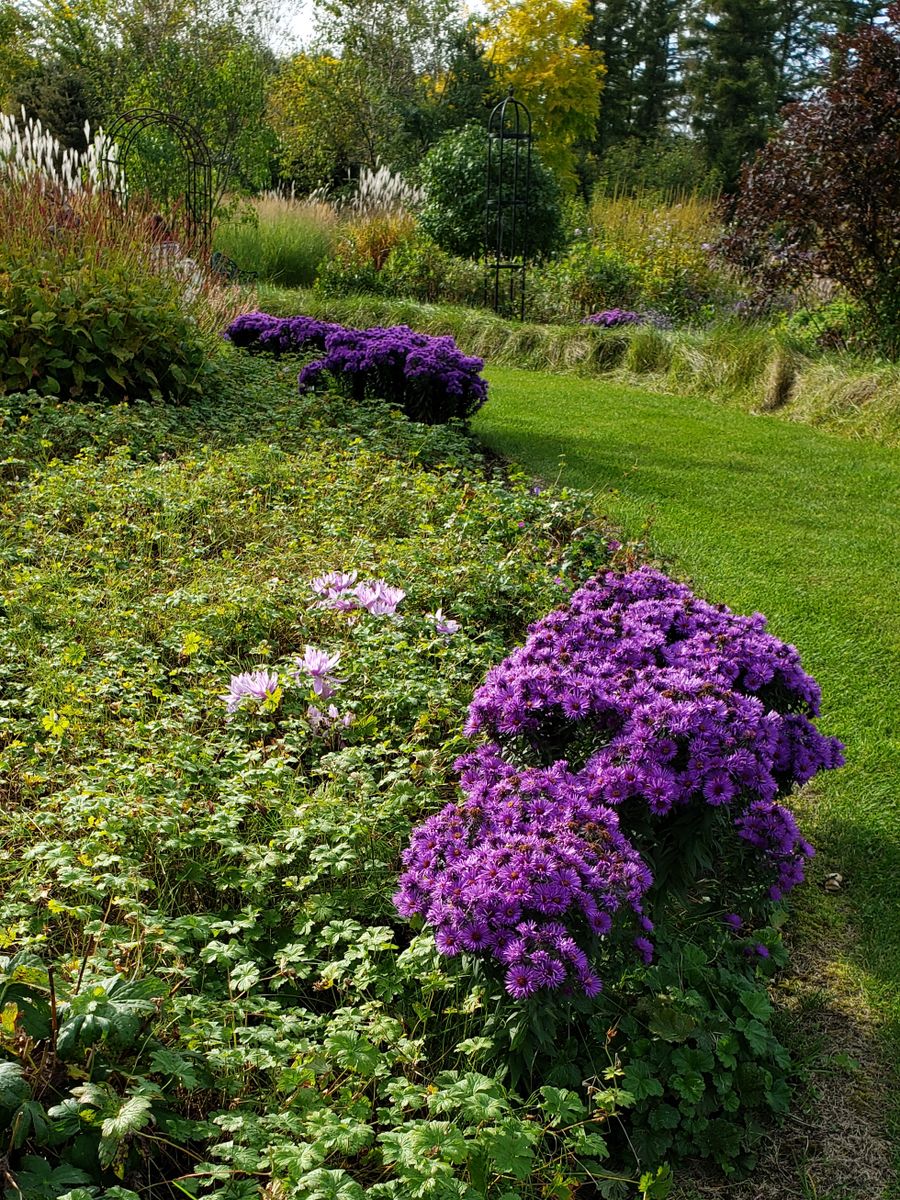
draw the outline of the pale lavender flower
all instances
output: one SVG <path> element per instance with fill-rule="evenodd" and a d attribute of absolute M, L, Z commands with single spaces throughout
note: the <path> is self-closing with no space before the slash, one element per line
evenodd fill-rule
<path fill-rule="evenodd" d="M 341 656 L 340 651 L 330 655 L 326 652 L 307 644 L 303 657 L 296 660 L 297 670 L 293 676 L 298 683 L 304 683 L 304 675 L 309 675 L 315 694 L 324 700 L 333 695 L 335 688 L 344 680 L 332 677 L 332 673 L 337 667 Z"/>
<path fill-rule="evenodd" d="M 307 719 L 314 733 L 326 731 L 337 726 L 348 728 L 355 720 L 354 714 L 349 712 L 342 715 L 334 704 L 330 704 L 326 714 L 317 707 L 311 704 L 307 710 Z"/>
<path fill-rule="evenodd" d="M 313 732 L 319 732 L 322 727 L 327 724 L 327 719 L 324 713 L 316 706 L 310 705 L 307 710 L 307 720 L 312 728 Z"/>
<path fill-rule="evenodd" d="M 352 592 L 357 579 L 357 572 L 340 572 L 332 571 L 316 577 L 310 583 L 311 590 L 320 598 L 316 607 L 329 608 L 342 612 L 350 611 L 356 607 L 356 600 Z"/>
<path fill-rule="evenodd" d="M 226 704 L 228 713 L 234 713 L 244 699 L 248 697 L 258 702 L 264 702 L 273 698 L 278 689 L 279 682 L 277 673 L 263 670 L 232 676 L 228 692 L 220 697 Z"/>
<path fill-rule="evenodd" d="M 403 589 L 389 585 L 383 580 L 376 580 L 369 583 L 359 584 L 355 589 L 355 595 L 360 605 L 373 615 L 380 616 L 395 616 L 397 606 L 406 594 Z"/>
<path fill-rule="evenodd" d="M 442 608 L 438 608 L 433 614 L 429 614 L 429 618 L 434 622 L 436 632 L 445 636 L 451 636 L 459 631 L 461 627 L 460 623 L 444 616 Z"/>

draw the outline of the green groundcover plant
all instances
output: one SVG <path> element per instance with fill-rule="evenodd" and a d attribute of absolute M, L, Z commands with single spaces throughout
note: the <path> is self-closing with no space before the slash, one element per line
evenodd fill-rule
<path fill-rule="evenodd" d="M 650 965 L 632 951 L 603 965 L 606 988 L 598 999 L 561 996 L 534 1012 L 512 998 L 476 956 L 443 958 L 429 929 L 401 917 L 392 902 L 412 828 L 458 797 L 454 760 L 468 747 L 462 731 L 474 689 L 537 619 L 604 566 L 634 567 L 640 546 L 619 546 L 578 495 L 490 469 L 453 428 L 416 426 L 380 403 L 297 393 L 289 366 L 226 353 L 198 406 L 97 406 L 66 406 L 36 395 L 3 397 L 0 418 L 12 435 L 0 521 L 0 752 L 5 816 L 0 878 L 0 1134 L 7 1193 L 72 1200 L 407 1197 L 519 1200 L 550 1196 L 664 1197 L 670 1186 L 664 1160 L 701 1153 L 730 1171 L 751 1166 L 754 1137 L 789 1101 L 787 1056 L 776 1035 L 764 980 L 783 959 L 778 904 L 751 911 L 739 931 L 722 921 L 722 909 L 673 901 Z"/>

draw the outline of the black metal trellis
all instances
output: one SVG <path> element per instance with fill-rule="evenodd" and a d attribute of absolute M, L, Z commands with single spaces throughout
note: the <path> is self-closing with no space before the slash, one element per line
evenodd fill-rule
<path fill-rule="evenodd" d="M 138 146 L 141 135 L 149 129 L 167 131 L 178 144 L 184 164 L 184 193 L 180 198 L 184 205 L 185 234 L 193 252 L 210 250 L 211 245 L 213 205 L 213 165 L 210 151 L 200 131 L 190 122 L 173 114 L 150 108 L 135 108 L 120 114 L 104 132 L 106 150 L 100 165 L 105 185 L 117 196 L 124 209 L 128 204 L 128 158 Z"/>
<path fill-rule="evenodd" d="M 492 111 L 489 118 L 485 215 L 486 301 L 496 311 L 524 319 L 529 241 L 529 211 L 531 200 L 532 125 L 530 112 L 525 105 L 514 97 L 512 87 L 509 93 Z"/>

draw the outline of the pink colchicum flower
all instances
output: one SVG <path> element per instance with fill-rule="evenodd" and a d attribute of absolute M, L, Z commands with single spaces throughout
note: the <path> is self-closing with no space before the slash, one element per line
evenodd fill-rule
<path fill-rule="evenodd" d="M 314 733 L 324 732 L 338 726 L 348 728 L 355 720 L 354 714 L 349 712 L 341 715 L 334 704 L 330 704 L 326 713 L 324 713 L 314 705 L 310 705 L 307 710 L 307 719 Z"/>
<path fill-rule="evenodd" d="M 327 652 L 307 644 L 302 658 L 298 657 L 296 661 L 297 671 L 293 673 L 293 678 L 300 684 L 305 683 L 305 676 L 309 676 L 315 694 L 322 699 L 327 699 L 333 694 L 335 689 L 344 680 L 332 677 L 331 673 L 337 668 L 341 656 L 339 652 L 329 655 Z"/>
<path fill-rule="evenodd" d="M 389 585 L 383 580 L 377 580 L 367 583 L 358 584 L 355 590 L 355 595 L 360 606 L 366 609 L 370 614 L 378 616 L 392 616 L 396 614 L 397 605 L 403 600 L 406 594 L 405 590 L 400 588 Z"/>
<path fill-rule="evenodd" d="M 445 617 L 441 608 L 438 608 L 433 614 L 429 614 L 429 618 L 434 622 L 436 633 L 446 636 L 451 636 L 459 631 L 461 627 L 460 623 L 452 619 Z"/>
<path fill-rule="evenodd" d="M 332 571 L 316 577 L 310 582 L 310 588 L 319 598 L 316 607 L 334 609 L 338 611 L 350 611 L 356 607 L 356 601 L 352 591 L 357 579 L 357 571 L 343 572 Z"/>
<path fill-rule="evenodd" d="M 277 691 L 279 684 L 278 673 L 261 670 L 232 676 L 228 692 L 219 697 L 226 702 L 228 714 L 235 713 L 245 698 L 250 698 L 258 702 L 264 702 L 272 698 Z"/>

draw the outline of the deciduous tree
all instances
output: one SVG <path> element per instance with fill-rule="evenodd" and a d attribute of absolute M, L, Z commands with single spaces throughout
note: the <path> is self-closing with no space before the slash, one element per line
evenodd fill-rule
<path fill-rule="evenodd" d="M 753 272 L 762 288 L 783 287 L 823 275 L 839 283 L 864 306 L 883 345 L 896 355 L 900 350 L 900 3 L 890 4 L 885 25 L 865 25 L 853 35 L 838 38 L 836 49 L 847 66 L 829 87 L 809 101 L 788 107 L 783 129 L 775 135 L 746 172 L 734 212 L 732 227 L 722 247 L 727 257 Z"/>
<path fill-rule="evenodd" d="M 499 83 L 513 87 L 516 95 L 530 108 L 543 160 L 570 188 L 575 186 L 576 144 L 579 140 L 593 140 L 599 112 L 604 70 L 602 55 L 586 43 L 591 21 L 587 0 L 487 0 L 487 18 L 482 28 L 482 39 Z"/>

